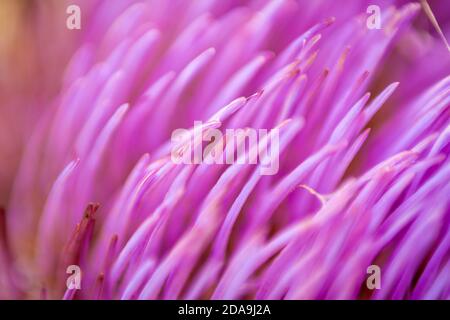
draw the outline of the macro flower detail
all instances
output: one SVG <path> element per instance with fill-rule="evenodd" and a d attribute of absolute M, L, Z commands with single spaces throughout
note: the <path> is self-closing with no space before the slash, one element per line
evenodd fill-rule
<path fill-rule="evenodd" d="M 353 1 L 343 5 L 337 1 L 270 0 L 266 1 L 176 0 L 127 1 L 80 0 L 82 28 L 70 30 L 65 27 L 65 0 L 21 8 L 37 18 L 61 12 L 57 19 L 34 19 L 36 34 L 50 30 L 68 42 L 34 47 L 32 64 L 44 63 L 50 70 L 18 71 L 27 87 L 11 83 L 13 95 L 0 91 L 3 100 L 16 102 L 13 126 L 8 107 L 0 108 L 1 122 L 18 128 L 11 138 L 0 141 L 1 153 L 18 155 L 2 159 L 0 217 L 0 299 L 450 299 L 450 53 L 440 35 L 450 32 L 450 18 L 436 9 L 442 34 L 435 31 L 420 3 L 380 0 L 381 28 L 367 29 L 366 9 L 377 1 Z M 202 155 L 217 157 L 236 155 L 235 161 L 174 162 L 173 155 L 185 156 L 200 151 Z M 242 133 L 263 132 L 256 145 L 245 139 L 232 144 L 225 133 L 235 129 Z M 380 281 L 377 289 L 366 286 L 369 266 L 379 267 Z M 79 267 L 81 287 L 67 285 L 69 265 Z M 263 170 L 276 151 L 277 170 L 265 175 Z M 240 149 L 259 154 L 258 161 L 245 161 Z M 171 141 L 172 132 L 183 128 L 184 138 Z M 205 146 L 214 139 L 215 149 Z M 440 5 L 429 0 L 431 9 Z"/>

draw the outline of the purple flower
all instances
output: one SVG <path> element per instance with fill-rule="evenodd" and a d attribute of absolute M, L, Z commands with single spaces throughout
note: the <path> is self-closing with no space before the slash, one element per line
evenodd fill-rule
<path fill-rule="evenodd" d="M 20 111 L 30 108 L 33 113 L 17 112 L 17 128 L 25 137 L 14 179 L 0 179 L 2 190 L 7 190 L 0 216 L 0 299 L 64 298 L 69 299 L 450 299 L 450 75 L 450 54 L 419 4 L 402 1 L 351 1 L 344 5 L 337 1 L 183 1 L 79 1 L 83 19 L 81 31 L 64 30 L 68 43 L 43 44 L 52 41 L 48 36 L 28 54 L 44 64 L 42 75 L 33 73 L 34 89 L 46 88 L 45 94 L 17 87 L 14 92 Z M 261 175 L 261 163 L 174 163 L 170 152 L 204 149 L 206 140 L 189 139 L 193 136 L 206 137 L 217 130 L 225 135 L 227 129 L 279 130 L 279 170 L 273 175 Z M 368 28 L 366 8 L 373 4 L 380 5 L 381 29 Z M 67 55 L 65 48 L 78 47 L 60 79 L 54 55 L 63 61 Z M 57 18 L 44 23 L 36 18 L 37 32 L 66 27 L 56 13 Z M 170 134 L 181 127 L 188 136 L 174 147 Z M 441 13 L 437 17 L 444 35 L 450 30 L 450 20 Z M 80 286 L 72 286 L 72 270 L 79 268 Z M 28 10 L 37 17 L 45 15 L 42 4 Z M 0 144 L 7 151 L 21 142 L 13 140 Z M 266 146 L 271 137 L 265 137 L 257 147 Z M 4 161 L 12 169 L 14 160 Z"/>

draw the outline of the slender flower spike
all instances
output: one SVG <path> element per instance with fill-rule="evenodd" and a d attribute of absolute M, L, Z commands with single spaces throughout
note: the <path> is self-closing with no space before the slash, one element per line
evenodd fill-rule
<path fill-rule="evenodd" d="M 25 2 L 9 0 L 0 3 L 0 56 L 0 89 L 0 299 L 450 299 L 450 55 L 446 38 L 450 33 L 449 5 L 443 1 L 362 0 L 349 2 L 293 0 L 242 1 L 135 0 L 80 0 L 75 7 L 68 1 Z"/>

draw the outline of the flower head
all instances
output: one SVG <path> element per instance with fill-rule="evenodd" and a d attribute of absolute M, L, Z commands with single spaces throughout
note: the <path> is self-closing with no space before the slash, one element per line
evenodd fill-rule
<path fill-rule="evenodd" d="M 336 1 L 151 1 L 139 2 L 131 1 L 79 1 L 84 16 L 82 27 L 69 43 L 77 47 L 60 81 L 55 74 L 43 75 L 53 81 L 35 85 L 52 87 L 55 92 L 41 97 L 23 145 L 20 162 L 12 183 L 1 187 L 11 190 L 0 216 L 0 277 L 0 298 L 151 299 L 328 299 L 355 298 L 396 299 L 449 299 L 450 189 L 450 55 L 438 34 L 429 26 L 420 4 L 380 0 L 381 29 L 369 29 L 366 10 L 372 1 L 351 1 L 344 6 Z M 261 175 L 262 161 L 249 163 L 245 154 L 234 161 L 182 163 L 173 160 L 173 150 L 182 155 L 198 152 L 216 159 L 253 148 L 266 161 L 276 149 L 278 165 L 275 174 Z M 82 273 L 81 288 L 66 283 L 68 266 L 78 266 Z M 381 270 L 381 287 L 374 289 L 368 285 L 369 270 Z M 235 129 L 245 135 L 243 141 L 231 144 L 225 132 Z M 266 130 L 256 146 L 248 139 L 253 130 Z M 170 135 L 182 127 L 185 134 L 174 144 Z M 39 48 L 38 53 L 55 52 L 53 48 Z M 449 19 L 443 17 L 441 26 L 445 32 Z M 51 55 L 44 55 L 44 63 L 52 65 Z M 271 143 L 276 132 L 278 149 Z M 61 48 L 57 51 L 60 57 L 68 56 Z M 214 141 L 216 149 L 206 147 Z M 263 156 L 260 149 L 270 150 Z"/>

